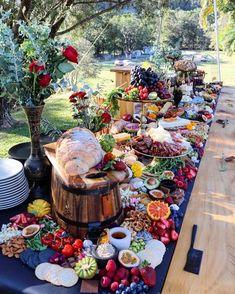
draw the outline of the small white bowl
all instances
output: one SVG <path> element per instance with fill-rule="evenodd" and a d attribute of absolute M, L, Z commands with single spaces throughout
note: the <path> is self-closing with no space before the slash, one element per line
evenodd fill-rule
<path fill-rule="evenodd" d="M 30 225 L 24 228 L 22 232 L 22 236 L 25 238 L 30 238 L 37 234 L 39 232 L 40 228 L 41 227 L 37 224 L 34 224 Z"/>

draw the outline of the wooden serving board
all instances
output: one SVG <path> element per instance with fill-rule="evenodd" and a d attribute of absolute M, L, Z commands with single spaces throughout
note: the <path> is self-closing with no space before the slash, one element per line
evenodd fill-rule
<path fill-rule="evenodd" d="M 108 185 L 112 185 L 119 182 L 120 180 L 116 178 L 114 173 L 110 172 L 105 172 L 106 175 L 101 177 L 95 178 L 87 178 L 93 174 L 98 174 L 99 172 L 95 169 L 94 168 L 90 169 L 88 173 L 82 175 L 72 176 L 67 174 L 58 164 L 56 160 L 55 152 L 56 148 L 56 142 L 54 143 L 50 143 L 44 146 L 45 153 L 52 165 L 60 179 L 67 187 L 71 187 L 72 188 L 88 190 L 89 189 L 98 189 L 103 187 L 107 187 Z"/>

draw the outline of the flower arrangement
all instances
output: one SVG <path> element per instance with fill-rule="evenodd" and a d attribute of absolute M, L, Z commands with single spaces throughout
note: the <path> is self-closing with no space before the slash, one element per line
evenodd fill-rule
<path fill-rule="evenodd" d="M 84 91 L 79 91 L 74 93 L 69 97 L 69 101 L 71 102 L 72 106 L 73 114 L 73 118 L 77 120 L 79 127 L 86 128 L 93 132 L 97 132 L 108 126 L 110 123 L 112 118 L 109 112 L 109 107 L 100 105 L 95 101 L 94 93 L 89 91 L 90 94 Z"/>
<path fill-rule="evenodd" d="M 50 28 L 45 24 L 36 23 L 28 24 L 21 22 L 19 24 L 19 32 L 20 40 L 15 40 L 13 31 L 8 25 L 8 18 L 7 13 L 0 20 L 0 58 L 1 62 L 0 77 L 0 88 L 2 93 L 2 97 L 8 97 L 18 100 L 24 106 L 30 107 L 39 106 L 44 104 L 44 100 L 53 94 L 61 86 L 61 82 L 65 74 L 74 70 L 73 63 L 78 63 L 79 54 L 76 49 L 66 42 L 56 40 L 49 38 Z"/>

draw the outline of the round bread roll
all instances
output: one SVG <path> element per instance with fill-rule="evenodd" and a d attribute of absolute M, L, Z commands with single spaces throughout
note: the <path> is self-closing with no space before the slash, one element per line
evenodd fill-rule
<path fill-rule="evenodd" d="M 56 153 L 56 159 L 61 169 L 65 171 L 65 173 L 71 176 L 75 176 L 84 174 L 88 172 L 92 168 L 98 164 L 103 158 L 103 152 L 101 147 L 98 141 L 93 133 L 87 129 L 77 127 L 69 130 L 63 134 L 57 142 Z"/>

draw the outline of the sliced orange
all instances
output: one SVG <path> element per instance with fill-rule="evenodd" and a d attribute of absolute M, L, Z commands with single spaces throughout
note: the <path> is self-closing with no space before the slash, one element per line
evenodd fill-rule
<path fill-rule="evenodd" d="M 165 203 L 161 201 L 151 201 L 147 206 L 147 213 L 149 217 L 153 220 L 159 220 L 162 216 L 162 218 L 167 219 L 170 215 L 170 209 L 167 203 Z"/>

